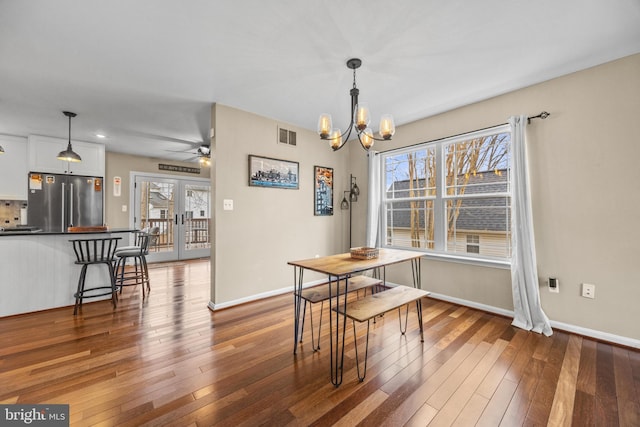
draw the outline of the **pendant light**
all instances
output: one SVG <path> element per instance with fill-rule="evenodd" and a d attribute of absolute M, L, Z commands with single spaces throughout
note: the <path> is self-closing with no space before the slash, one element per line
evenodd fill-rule
<path fill-rule="evenodd" d="M 64 111 L 63 114 L 69 118 L 69 134 L 68 145 L 66 150 L 62 151 L 57 155 L 57 159 L 60 160 L 70 162 L 81 162 L 82 160 L 80 156 L 75 152 L 73 151 L 71 141 L 71 118 L 76 117 L 77 114 L 72 112 Z"/>

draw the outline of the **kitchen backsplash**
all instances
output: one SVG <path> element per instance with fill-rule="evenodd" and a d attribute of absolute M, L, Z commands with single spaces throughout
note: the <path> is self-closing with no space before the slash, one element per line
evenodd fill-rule
<path fill-rule="evenodd" d="M 26 208 L 27 204 L 27 201 L 11 200 L 0 200 L 0 227 L 14 227 L 20 224 L 21 208 Z"/>

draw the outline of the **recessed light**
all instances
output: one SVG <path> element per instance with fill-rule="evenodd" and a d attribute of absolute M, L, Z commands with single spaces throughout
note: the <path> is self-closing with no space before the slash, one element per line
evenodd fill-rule
<path fill-rule="evenodd" d="M 95 136 L 100 139 L 102 139 L 106 138 L 106 135 L 100 133 L 96 133 Z"/>

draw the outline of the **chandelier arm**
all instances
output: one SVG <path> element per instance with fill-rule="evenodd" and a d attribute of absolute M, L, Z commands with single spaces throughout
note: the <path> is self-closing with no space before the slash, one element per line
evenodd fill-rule
<path fill-rule="evenodd" d="M 340 149 L 344 146 L 345 146 L 347 141 L 351 134 L 351 132 L 353 128 L 353 123 L 349 126 L 348 130 L 343 133 L 340 137 L 341 139 L 342 137 L 342 142 L 338 147 L 334 148 L 332 146 L 333 151 L 336 151 Z M 345 136 L 346 134 L 346 138 Z"/>
<path fill-rule="evenodd" d="M 365 151 L 367 151 L 370 149 L 366 147 L 362 141 L 360 137 L 360 136 L 362 132 L 358 132 L 357 135 L 358 140 L 363 149 L 365 149 Z"/>
<path fill-rule="evenodd" d="M 391 139 L 377 138 L 372 135 L 368 135 L 375 141 L 388 141 Z M 362 132 L 358 132 L 358 136 L 362 133 L 364 133 L 364 131 L 360 131 Z"/>

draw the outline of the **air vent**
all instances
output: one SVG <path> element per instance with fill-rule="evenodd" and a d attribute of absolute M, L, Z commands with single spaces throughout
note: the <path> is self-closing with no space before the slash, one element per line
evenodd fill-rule
<path fill-rule="evenodd" d="M 280 144 L 284 144 L 292 146 L 297 146 L 296 135 L 297 137 L 296 132 L 280 127 L 278 127 L 278 141 Z"/>

